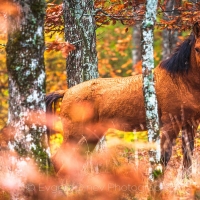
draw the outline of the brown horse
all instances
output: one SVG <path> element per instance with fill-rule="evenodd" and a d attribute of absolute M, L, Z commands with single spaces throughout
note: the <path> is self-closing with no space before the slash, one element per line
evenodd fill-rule
<path fill-rule="evenodd" d="M 63 124 L 64 134 L 64 143 L 69 142 L 76 144 L 80 143 L 83 137 L 89 142 L 97 143 L 104 134 L 108 128 L 112 127 L 120 130 L 127 131 L 146 129 L 146 122 L 143 92 L 142 75 L 121 78 L 101 78 L 88 81 L 75 86 L 65 91 L 60 91 L 49 94 L 46 98 L 47 109 L 48 113 L 52 111 L 52 105 L 58 98 L 63 97 L 61 108 L 61 116 Z M 183 164 L 187 169 L 191 164 L 191 153 L 194 147 L 194 131 L 196 128 L 197 121 L 200 117 L 200 27 L 198 23 L 195 23 L 192 34 L 177 48 L 172 56 L 163 62 L 156 68 L 154 73 L 155 79 L 155 84 L 158 103 L 160 122 L 162 129 L 161 141 L 162 159 L 165 165 L 169 161 L 172 151 L 172 145 L 181 129 L 183 132 L 184 159 Z M 190 145 L 186 148 L 188 141 Z"/>

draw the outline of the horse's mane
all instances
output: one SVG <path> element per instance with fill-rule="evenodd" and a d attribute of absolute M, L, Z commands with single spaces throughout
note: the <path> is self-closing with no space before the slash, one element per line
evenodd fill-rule
<path fill-rule="evenodd" d="M 189 67 L 190 69 L 190 57 L 192 45 L 194 44 L 195 40 L 195 38 L 193 34 L 191 34 L 182 44 L 177 47 L 172 55 L 167 59 L 161 62 L 160 67 L 163 68 L 169 72 L 171 76 L 178 74 L 182 74 L 186 72 L 187 74 Z"/>

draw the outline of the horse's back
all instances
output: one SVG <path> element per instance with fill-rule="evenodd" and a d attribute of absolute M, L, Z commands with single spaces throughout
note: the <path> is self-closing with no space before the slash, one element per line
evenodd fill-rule
<path fill-rule="evenodd" d="M 62 116 L 76 122 L 80 121 L 81 122 L 97 122 L 105 123 L 109 121 L 116 125 L 115 127 L 125 130 L 131 130 L 140 128 L 140 124 L 144 124 L 142 125 L 145 126 L 145 115 L 143 95 L 142 86 L 142 78 L 141 74 L 136 76 L 127 77 L 121 78 L 100 78 L 84 82 L 69 89 L 66 92 L 63 99 L 61 111 Z M 74 115 L 76 115 L 81 115 L 78 117 Z"/>

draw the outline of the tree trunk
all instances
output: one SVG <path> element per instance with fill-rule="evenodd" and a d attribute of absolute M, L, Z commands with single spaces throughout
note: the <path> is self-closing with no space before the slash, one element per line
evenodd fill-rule
<path fill-rule="evenodd" d="M 67 59 L 67 72 L 68 86 L 69 88 L 84 81 L 96 78 L 98 77 L 97 59 L 96 44 L 96 36 L 95 32 L 96 28 L 95 24 L 95 20 L 93 16 L 94 12 L 94 6 L 93 1 L 89 0 L 74 0 L 70 1 L 66 0 L 63 0 L 64 6 L 65 31 L 65 39 L 75 46 L 77 50 L 71 51 Z"/>
<path fill-rule="evenodd" d="M 154 78 L 152 70 L 154 69 L 154 65 L 153 42 L 153 34 L 154 26 L 156 18 L 157 5 L 158 1 L 156 0 L 147 0 L 146 7 L 146 11 L 144 19 L 142 23 L 142 62 L 143 84 L 143 89 L 145 105 L 146 113 L 146 121 L 148 132 L 148 139 L 150 143 L 155 143 L 157 148 L 156 149 L 151 149 L 149 152 L 151 166 L 150 173 L 150 180 L 153 181 L 157 178 L 154 176 L 158 169 L 157 168 L 158 164 L 160 167 L 160 161 L 161 153 L 160 148 L 159 125 L 158 106 L 154 84 Z"/>
<path fill-rule="evenodd" d="M 8 143 L 11 150 L 16 150 L 21 158 L 19 159 L 27 158 L 27 157 L 35 159 L 41 171 L 47 169 L 48 154 L 46 150 L 43 146 L 43 139 L 46 134 L 46 127 L 44 124 L 44 114 L 46 109 L 45 104 L 45 74 L 44 59 L 43 55 L 45 46 L 44 43 L 44 35 L 43 30 L 45 11 L 45 0 L 36 0 L 32 1 L 24 0 L 16 0 L 12 2 L 19 4 L 20 16 L 13 18 L 9 16 L 9 26 L 8 39 L 6 48 L 7 56 L 7 66 L 9 81 L 9 104 L 8 125 L 14 128 L 14 139 Z M 13 195 L 13 199 L 18 199 L 23 198 L 23 194 L 15 193 Z M 25 163 L 28 160 L 24 159 Z"/>
<path fill-rule="evenodd" d="M 132 53 L 133 67 L 133 71 L 135 71 L 134 67 L 140 60 L 141 62 L 141 51 L 142 53 L 141 46 L 141 24 L 142 23 L 138 22 L 134 25 L 133 30 L 133 48 Z"/>
<path fill-rule="evenodd" d="M 163 39 L 163 48 L 162 55 L 163 59 L 167 59 L 170 56 L 174 49 L 177 45 L 178 39 L 178 31 L 176 30 L 170 30 L 164 29 L 162 33 Z M 163 17 L 164 20 L 168 20 L 170 16 L 174 16 L 178 14 L 177 12 L 173 11 L 176 8 L 174 7 L 180 6 L 181 2 L 179 1 L 172 0 L 168 0 L 166 4 L 166 8 L 165 11 L 166 11 Z"/>

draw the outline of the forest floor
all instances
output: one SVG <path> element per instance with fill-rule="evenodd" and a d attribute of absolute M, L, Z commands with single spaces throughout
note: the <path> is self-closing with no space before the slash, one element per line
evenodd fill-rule
<path fill-rule="evenodd" d="M 149 162 L 148 149 L 152 147 L 147 142 L 147 132 L 126 133 L 112 130 L 106 137 L 106 147 L 102 150 L 88 154 L 87 162 L 82 162 L 82 157 L 79 161 L 79 157 L 74 154 L 68 154 L 72 151 L 65 151 L 64 156 L 59 159 L 63 161 L 66 159 L 64 174 L 61 173 L 60 180 L 64 180 L 64 182 L 58 181 L 59 175 L 55 177 L 55 184 L 60 184 L 55 188 L 61 188 L 66 197 L 61 199 L 76 200 L 103 200 L 107 199 L 112 200 L 200 200 L 200 132 L 197 133 L 195 140 L 195 146 L 192 158 L 191 177 L 189 178 L 183 178 L 182 156 L 181 137 L 179 136 L 176 141 L 176 145 L 173 146 L 173 151 L 172 156 L 165 170 L 162 185 L 163 183 L 163 189 L 160 194 L 159 198 L 152 198 L 149 194 L 148 180 L 150 164 Z M 58 134 L 51 139 L 56 143 L 54 145 L 55 149 L 59 149 L 59 147 L 62 142 L 62 136 Z M 70 173 L 72 172 L 72 176 L 74 179 L 75 185 L 71 185 L 72 181 L 69 181 L 62 175 Z M 1 187 L 0 189 L 0 199 L 6 200 L 11 198 L 1 198 Z"/>
<path fill-rule="evenodd" d="M 118 199 L 129 200 L 150 200 L 154 199 L 149 196 L 148 182 L 149 166 L 148 143 L 140 143 L 139 141 L 135 142 L 138 148 L 137 149 L 135 145 L 133 149 L 129 146 L 124 145 L 123 140 L 116 141 L 114 142 L 108 138 L 107 140 L 108 144 L 108 149 L 113 149 L 110 151 L 106 151 L 107 155 L 110 153 L 109 159 L 112 161 L 111 162 L 107 161 L 107 169 L 112 165 L 112 170 L 109 169 L 111 173 L 117 174 L 120 176 L 133 176 L 132 179 L 133 181 L 129 184 L 136 184 L 135 190 L 130 192 L 130 194 L 126 192 L 127 187 L 123 186 L 124 183 L 121 183 L 121 189 L 122 194 L 125 190 L 126 195 L 122 198 Z M 173 147 L 173 151 L 172 156 L 164 172 L 163 185 L 163 189 L 159 197 L 156 197 L 155 200 L 196 200 L 200 199 L 200 132 L 198 132 L 195 139 L 195 147 L 192 158 L 192 166 L 190 170 L 190 178 L 183 177 L 183 166 L 182 162 L 183 160 L 181 143 L 181 136 L 177 137 L 176 143 Z M 133 174 L 128 175 L 129 166 L 133 167 L 137 175 Z M 141 185 L 137 185 L 137 180 L 142 181 Z M 109 143 L 112 143 L 111 147 L 109 147 Z M 120 183 L 116 181 L 116 185 Z"/>
<path fill-rule="evenodd" d="M 160 199 L 169 200 L 192 200 L 192 199 L 196 200 L 200 199 L 200 132 L 198 132 L 195 139 L 195 146 L 192 158 L 192 165 L 191 169 L 190 178 L 183 177 L 183 166 L 182 162 L 183 160 L 181 142 L 181 136 L 178 137 L 176 141 L 176 145 L 173 146 L 173 151 L 172 156 L 166 168 L 164 174 L 163 185 L 162 198 Z M 148 166 L 148 155 L 147 151 L 139 150 L 138 157 L 139 157 L 139 161 L 138 165 L 144 165 Z M 148 199 L 148 192 L 144 192 L 142 193 L 137 193 L 136 195 L 136 199 L 144 200 Z"/>
<path fill-rule="evenodd" d="M 200 133 L 198 132 L 195 139 L 195 149 L 193 153 L 192 160 L 193 164 L 191 170 L 190 178 L 183 178 L 183 175 L 181 137 L 179 136 L 176 141 L 176 145 L 173 146 L 173 154 L 165 170 L 162 185 L 163 183 L 163 190 L 157 198 L 152 198 L 149 194 L 148 182 L 149 168 L 148 143 L 139 141 L 135 142 L 136 146 L 132 145 L 134 142 L 126 142 L 122 139 L 111 137 L 106 137 L 107 141 L 106 143 L 107 147 L 100 154 L 99 152 L 92 156 L 92 160 L 88 159 L 84 172 L 81 176 L 84 177 L 82 183 L 83 189 L 80 193 L 74 192 L 79 195 L 72 196 L 72 200 L 84 198 L 87 196 L 86 200 L 95 199 L 105 199 L 105 195 L 109 197 L 109 199 L 116 199 L 117 194 L 117 199 L 124 200 L 192 200 L 196 200 L 200 199 Z M 116 135 L 122 134 L 120 131 Z M 142 136 L 144 140 L 144 131 Z M 115 135 L 114 131 L 112 135 Z"/>

